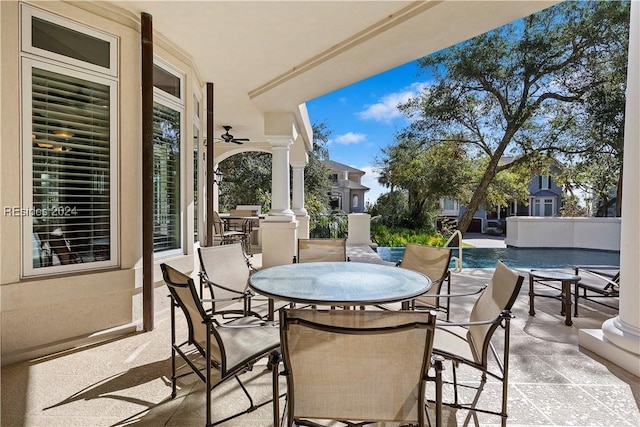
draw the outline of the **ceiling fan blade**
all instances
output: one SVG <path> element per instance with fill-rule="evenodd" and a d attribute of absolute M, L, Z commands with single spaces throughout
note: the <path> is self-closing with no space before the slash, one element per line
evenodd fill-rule
<path fill-rule="evenodd" d="M 233 138 L 233 141 L 251 141 L 247 138 Z"/>
<path fill-rule="evenodd" d="M 241 140 L 233 139 L 228 142 L 230 142 L 241 145 L 244 143 Z"/>

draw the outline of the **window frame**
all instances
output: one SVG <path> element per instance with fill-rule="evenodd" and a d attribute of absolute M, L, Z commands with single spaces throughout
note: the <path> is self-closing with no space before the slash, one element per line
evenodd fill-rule
<path fill-rule="evenodd" d="M 154 66 L 158 66 L 167 72 L 172 74 L 180 79 L 180 98 L 176 97 L 154 86 L 153 89 L 153 102 L 174 110 L 180 114 L 180 139 L 179 143 L 180 155 L 179 165 L 180 169 L 179 185 L 180 189 L 179 203 L 180 233 L 179 239 L 180 244 L 179 248 L 170 249 L 154 252 L 154 258 L 155 260 L 167 257 L 183 255 L 186 253 L 186 235 L 185 228 L 187 223 L 185 195 L 186 191 L 186 175 L 185 173 L 187 161 L 192 161 L 192 156 L 185 155 L 186 150 L 185 146 L 186 124 L 184 97 L 185 74 L 170 65 L 158 57 L 154 57 Z"/>
<path fill-rule="evenodd" d="M 24 55 L 21 59 L 22 95 L 22 166 L 21 192 L 27 212 L 22 217 L 21 229 L 22 233 L 22 277 L 32 277 L 119 266 L 119 192 L 118 179 L 119 175 L 118 160 L 119 123 L 118 118 L 118 81 L 112 78 L 90 74 L 80 70 L 70 68 L 63 64 L 55 64 L 49 61 Z M 110 135 L 109 142 L 110 184 L 109 202 L 110 216 L 110 255 L 108 260 L 85 262 L 34 268 L 33 263 L 33 214 L 32 210 L 33 196 L 33 184 L 32 119 L 33 114 L 32 101 L 32 92 L 33 88 L 32 71 L 34 67 L 75 78 L 102 84 L 109 87 L 110 95 L 109 129 Z"/>
<path fill-rule="evenodd" d="M 21 4 L 21 51 L 27 53 L 43 58 L 49 58 L 59 63 L 71 65 L 75 67 L 87 69 L 96 72 L 100 75 L 106 74 L 112 77 L 118 77 L 119 41 L 118 37 L 84 25 L 76 22 L 25 4 Z M 38 18 L 83 34 L 105 41 L 109 43 L 109 60 L 110 64 L 108 68 L 36 47 L 32 45 L 32 17 Z"/>

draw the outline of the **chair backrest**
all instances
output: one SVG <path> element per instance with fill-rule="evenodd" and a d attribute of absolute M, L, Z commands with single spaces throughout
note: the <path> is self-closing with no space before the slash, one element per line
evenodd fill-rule
<path fill-rule="evenodd" d="M 499 317 L 502 312 L 511 309 L 517 297 L 523 282 L 524 277 L 506 267 L 501 261 L 498 261 L 493 275 L 487 286 L 478 297 L 470 313 L 470 322 L 485 321 L 493 320 Z M 491 324 L 469 326 L 468 336 L 476 362 L 486 363 L 491 336 L 500 323 L 498 322 Z"/>
<path fill-rule="evenodd" d="M 189 342 L 193 343 L 203 355 L 205 354 L 207 327 L 203 322 L 206 316 L 206 313 L 198 296 L 196 288 L 192 278 L 164 263 L 160 266 L 162 271 L 164 280 L 175 303 L 180 307 L 184 314 L 187 321 L 189 334 Z M 220 353 L 217 351 L 215 355 L 217 361 Z"/>
<path fill-rule="evenodd" d="M 452 254 L 451 248 L 437 247 L 408 243 L 399 267 L 413 270 L 422 273 L 431 279 L 434 284 L 431 288 L 425 295 L 434 294 L 440 294 L 442 282 L 447 276 L 449 272 L 449 266 Z M 438 298 L 421 296 L 416 300 L 432 306 L 438 306 Z"/>
<path fill-rule="evenodd" d="M 316 238 L 312 239 L 298 239 L 298 251 L 296 259 L 298 263 L 315 262 L 338 262 L 347 261 L 346 248 L 346 239 L 329 239 Z"/>
<path fill-rule="evenodd" d="M 250 266 L 245 255 L 241 244 L 229 244 L 219 246 L 199 247 L 198 250 L 201 271 L 209 281 L 215 283 L 216 287 L 209 286 L 211 294 L 211 298 L 223 298 L 238 297 L 237 293 L 231 291 L 241 293 L 247 290 L 250 273 Z M 223 303 L 214 303 L 214 309 L 227 305 Z"/>
<path fill-rule="evenodd" d="M 217 211 L 213 211 L 213 218 L 214 234 L 217 236 L 222 236 L 223 234 L 224 229 L 221 218 L 220 217 Z"/>
<path fill-rule="evenodd" d="M 435 320 L 435 314 L 430 312 L 400 311 L 318 310 L 286 309 L 281 311 L 281 341 L 288 384 L 289 418 L 346 419 L 368 421 L 381 421 L 424 422 L 423 415 L 425 376 L 430 366 Z"/>
<path fill-rule="evenodd" d="M 70 264 L 73 262 L 77 262 L 78 258 L 76 253 L 72 251 L 70 242 L 65 236 L 61 228 L 57 228 L 49 234 L 48 243 L 51 250 L 55 253 L 59 260 L 62 265 Z"/>

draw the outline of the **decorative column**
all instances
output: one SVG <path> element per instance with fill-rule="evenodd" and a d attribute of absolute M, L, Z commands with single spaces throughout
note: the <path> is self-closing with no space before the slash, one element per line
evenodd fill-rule
<path fill-rule="evenodd" d="M 640 222 L 637 217 L 640 210 L 640 1 L 631 1 L 631 9 L 628 66 L 626 98 L 623 174 L 623 193 L 620 250 L 620 277 L 619 316 L 605 321 L 600 329 L 584 329 L 579 331 L 579 344 L 584 347 L 609 360 L 635 375 L 640 376 L 640 312 L 637 305 L 640 300 L 640 235 Z"/>
<path fill-rule="evenodd" d="M 262 235 L 262 267 L 265 268 L 277 265 L 291 263 L 294 255 L 297 239 L 298 223 L 293 212 L 290 208 L 290 198 L 289 148 L 293 142 L 293 138 L 285 137 L 269 138 L 268 140 L 272 147 L 272 204 L 270 212 L 260 226 Z"/>
<path fill-rule="evenodd" d="M 304 170 L 307 164 L 303 162 L 291 162 L 293 176 L 292 201 L 292 208 L 297 220 L 299 221 L 298 236 L 300 238 L 309 238 L 309 216 L 304 206 L 305 195 L 304 190 Z"/>
<path fill-rule="evenodd" d="M 265 221 L 286 222 L 291 222 L 294 218 L 294 214 L 290 207 L 290 186 L 289 157 L 289 148 L 293 142 L 291 138 L 275 138 L 268 140 L 272 147 L 272 204 L 270 212 Z"/>

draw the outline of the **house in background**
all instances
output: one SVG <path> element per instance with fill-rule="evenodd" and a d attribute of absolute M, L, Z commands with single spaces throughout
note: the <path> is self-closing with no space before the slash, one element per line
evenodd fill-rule
<path fill-rule="evenodd" d="M 492 232 L 502 224 L 505 218 L 511 216 L 526 216 L 555 217 L 560 216 L 560 209 L 562 205 L 562 189 L 557 183 L 555 178 L 562 170 L 562 166 L 557 160 L 552 160 L 549 170 L 541 175 L 539 171 L 532 171 L 530 181 L 528 186 L 529 190 L 528 204 L 519 203 L 515 200 L 507 207 L 498 207 L 493 211 L 482 205 L 476 212 L 467 232 Z M 441 218 L 439 222 L 457 222 L 466 211 L 465 207 L 455 200 L 451 199 L 442 199 L 440 203 L 441 211 Z M 504 157 L 503 162 L 508 163 L 513 161 L 513 157 Z M 502 230 L 506 229 L 502 226 Z"/>
<path fill-rule="evenodd" d="M 331 196 L 331 207 L 334 209 L 342 209 L 346 214 L 353 213 L 363 213 L 365 205 L 365 193 L 370 189 L 361 184 L 361 180 L 365 173 L 364 171 L 330 160 L 326 160 L 322 162 L 330 169 L 330 178 L 332 183 Z"/>

